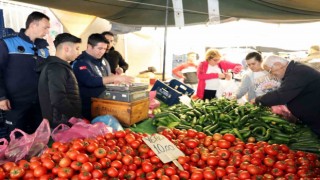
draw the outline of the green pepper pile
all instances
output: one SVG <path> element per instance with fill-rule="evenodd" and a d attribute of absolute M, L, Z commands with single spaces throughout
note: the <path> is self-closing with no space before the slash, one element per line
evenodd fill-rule
<path fill-rule="evenodd" d="M 253 137 L 258 141 L 266 141 L 271 144 L 287 144 L 293 149 L 309 151 L 311 152 L 320 153 L 320 143 L 318 137 L 307 127 L 301 124 L 297 124 L 291 123 L 272 113 L 269 108 L 266 107 L 253 105 L 249 103 L 242 105 L 238 104 L 235 100 L 221 99 L 214 99 L 210 100 L 192 100 L 191 103 L 192 107 L 191 108 L 181 103 L 168 107 L 162 107 L 158 112 L 153 119 L 153 125 L 158 126 L 164 126 L 169 128 L 188 129 L 194 129 L 198 131 L 206 133 L 208 135 L 212 135 L 216 133 L 226 134 L 227 133 L 235 134 L 238 138 L 244 141 L 247 141 L 249 137 Z"/>

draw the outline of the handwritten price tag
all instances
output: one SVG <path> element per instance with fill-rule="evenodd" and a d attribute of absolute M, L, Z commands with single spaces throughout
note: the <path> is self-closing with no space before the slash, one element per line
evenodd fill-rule
<path fill-rule="evenodd" d="M 143 141 L 153 150 L 163 163 L 168 163 L 166 162 L 174 161 L 180 156 L 185 156 L 183 152 L 181 151 L 171 142 L 164 136 L 160 134 L 154 134 L 150 136 L 148 136 L 143 138 Z"/>

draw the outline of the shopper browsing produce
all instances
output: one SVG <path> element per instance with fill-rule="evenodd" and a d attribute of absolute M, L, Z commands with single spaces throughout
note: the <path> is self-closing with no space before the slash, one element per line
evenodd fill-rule
<path fill-rule="evenodd" d="M 108 46 L 108 40 L 101 34 L 94 33 L 89 36 L 88 41 L 87 50 L 82 52 L 82 53 L 74 62 L 72 67 L 78 81 L 80 93 L 80 95 L 82 102 L 82 114 L 86 119 L 91 120 L 91 97 L 97 97 L 106 89 L 104 84 L 113 83 L 118 83 L 129 84 L 133 82 L 134 78 L 129 76 L 123 75 L 114 75 L 111 73 L 110 66 L 107 60 L 103 56 Z"/>
<path fill-rule="evenodd" d="M 33 133 L 40 124 L 42 120 L 41 110 L 40 108 L 38 96 L 38 85 L 39 75 L 36 71 L 36 66 L 45 60 L 49 54 L 48 47 L 47 49 L 48 43 L 43 38 L 49 31 L 50 26 L 49 17 L 42 13 L 38 12 L 32 12 L 28 17 L 26 21 L 26 29 L 21 29 L 17 36 L 6 38 L 0 41 L 0 109 L 6 111 L 6 125 L 9 127 L 9 131 L 18 128 L 28 133 Z"/>
<path fill-rule="evenodd" d="M 81 103 L 78 84 L 75 76 L 73 72 L 71 67 L 68 62 L 74 60 L 80 53 L 80 47 L 81 39 L 72 35 L 68 33 L 63 33 L 58 35 L 57 35 L 54 41 L 54 44 L 56 48 L 56 52 L 55 56 L 49 56 L 46 62 L 39 67 L 39 71 L 42 71 L 39 80 L 39 85 L 38 89 L 39 93 L 39 98 L 43 117 L 49 120 L 51 129 L 57 126 L 62 123 L 66 124 L 71 117 L 81 117 Z"/>
<path fill-rule="evenodd" d="M 246 57 L 246 63 L 248 67 L 250 70 L 243 77 L 239 88 L 236 94 L 236 98 L 239 99 L 245 95 L 248 94 L 248 99 L 249 101 L 253 99 L 258 96 L 260 96 L 266 94 L 266 93 L 274 90 L 280 86 L 280 83 L 278 79 L 270 74 L 266 71 L 262 69 L 262 57 L 260 53 L 256 52 L 250 52 Z"/>
<path fill-rule="evenodd" d="M 320 135 L 320 109 L 319 111 L 320 103 L 320 73 L 314 69 L 306 65 L 293 61 L 288 61 L 281 57 L 274 55 L 267 57 L 263 65 L 264 69 L 277 78 L 282 80 L 280 87 L 276 90 L 268 93 L 253 100 L 252 102 L 266 106 L 270 106 L 277 105 L 286 104 L 288 108 L 292 113 L 296 117 L 309 126 L 316 134 Z"/>
<path fill-rule="evenodd" d="M 215 49 L 209 49 L 206 54 L 205 59 L 205 61 L 201 62 L 199 65 L 197 73 L 198 78 L 199 82 L 198 81 L 197 96 L 201 99 L 211 99 L 216 97 L 216 91 L 218 90 L 220 82 L 220 79 L 231 78 L 231 75 L 226 72 L 231 69 L 233 73 L 239 73 L 241 69 L 242 68 L 240 64 L 236 64 L 225 60 L 221 60 L 221 55 L 219 51 Z"/>

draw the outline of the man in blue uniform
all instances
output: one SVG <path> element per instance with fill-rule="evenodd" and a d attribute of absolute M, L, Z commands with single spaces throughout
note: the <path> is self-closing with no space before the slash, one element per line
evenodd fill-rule
<path fill-rule="evenodd" d="M 129 76 L 123 75 L 115 75 L 111 73 L 110 66 L 107 60 L 103 56 L 106 51 L 109 42 L 103 35 L 95 33 L 97 34 L 91 34 L 88 39 L 87 50 L 82 52 L 82 53 L 74 62 L 72 66 L 79 85 L 80 95 L 82 103 L 82 114 L 86 119 L 91 120 L 91 97 L 97 97 L 106 89 L 104 84 L 113 83 L 122 83 L 129 84 L 133 82 L 134 78 Z"/>
<path fill-rule="evenodd" d="M 36 70 L 37 65 L 44 61 L 44 60 L 49 54 L 48 47 L 47 49 L 48 43 L 43 38 L 49 31 L 50 26 L 49 21 L 49 17 L 42 13 L 38 12 L 33 12 L 28 17 L 26 21 L 26 29 L 21 29 L 17 36 L 6 38 L 0 41 L 0 109 L 6 111 L 7 119 L 5 123 L 9 128 L 9 132 L 15 128 L 19 128 L 28 133 L 33 133 L 42 121 L 41 113 L 38 96 L 38 84 L 39 74 Z"/>

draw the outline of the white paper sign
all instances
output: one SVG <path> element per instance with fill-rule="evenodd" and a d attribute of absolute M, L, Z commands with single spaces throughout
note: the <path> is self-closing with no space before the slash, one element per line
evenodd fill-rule
<path fill-rule="evenodd" d="M 143 140 L 155 153 L 160 159 L 163 163 L 165 163 L 176 160 L 179 156 L 185 156 L 183 152 L 180 150 L 170 141 L 164 136 L 160 134 L 154 134 L 143 138 Z"/>

